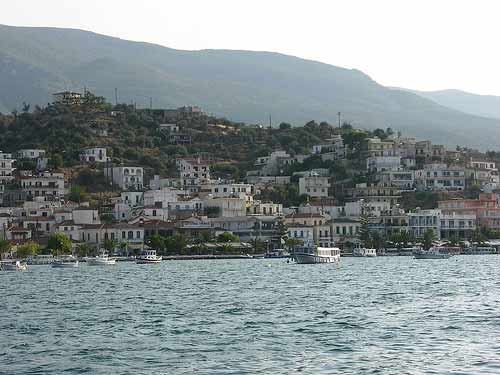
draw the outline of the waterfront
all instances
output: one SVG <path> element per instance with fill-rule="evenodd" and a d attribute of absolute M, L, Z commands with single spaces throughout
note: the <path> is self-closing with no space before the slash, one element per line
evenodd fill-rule
<path fill-rule="evenodd" d="M 340 265 L 288 265 L 284 259 L 171 261 L 156 265 L 141 266 L 127 262 L 106 269 L 82 266 L 77 269 L 52 269 L 46 266 L 33 266 L 26 272 L 0 273 L 2 288 L 0 326 L 0 374 L 192 374 L 286 374 L 296 372 L 303 374 L 399 374 L 410 373 L 461 374 L 500 373 L 500 323 L 498 286 L 499 255 L 458 256 L 442 261 L 419 261 L 408 257 L 342 258 Z"/>

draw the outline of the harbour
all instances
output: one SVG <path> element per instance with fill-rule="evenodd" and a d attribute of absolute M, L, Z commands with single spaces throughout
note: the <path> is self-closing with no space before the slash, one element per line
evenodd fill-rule
<path fill-rule="evenodd" d="M 387 373 L 498 373 L 498 345 L 496 333 L 499 329 L 497 307 L 499 302 L 497 273 L 500 263 L 498 255 L 453 256 L 447 261 L 421 261 L 408 257 L 367 258 L 343 257 L 339 263 L 308 266 L 286 263 L 286 259 L 166 261 L 150 267 L 142 267 L 129 262 L 106 268 L 82 266 L 74 270 L 34 266 L 23 272 L 1 272 L 3 312 L 0 316 L 0 329 L 4 334 L 0 344 L 2 371 L 7 374 L 41 373 L 46 374 L 172 373 L 229 374 L 287 374 L 297 372 L 304 374 Z"/>

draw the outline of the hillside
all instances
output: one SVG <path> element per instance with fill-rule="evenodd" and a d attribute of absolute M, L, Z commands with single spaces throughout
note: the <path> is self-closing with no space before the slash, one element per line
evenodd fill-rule
<path fill-rule="evenodd" d="M 480 95 L 453 89 L 448 90 L 432 91 L 425 91 L 407 90 L 422 97 L 433 101 L 441 105 L 466 113 L 478 116 L 500 119 L 500 97 L 492 95 Z"/>
<path fill-rule="evenodd" d="M 412 93 L 385 88 L 361 72 L 275 53 L 219 50 L 182 51 L 151 44 L 128 41 L 79 30 L 47 28 L 28 28 L 0 26 L 0 110 L 8 112 L 23 102 L 42 105 L 50 101 L 50 94 L 61 89 L 83 90 L 84 86 L 114 102 L 114 88 L 118 87 L 119 101 L 128 103 L 132 101 L 144 106 L 149 104 L 149 97 L 153 97 L 154 107 L 175 107 L 186 104 L 197 104 L 209 112 L 238 121 L 253 122 L 266 122 L 270 113 L 275 123 L 284 121 L 300 125 L 312 119 L 336 123 L 338 111 L 342 112 L 342 118 L 356 126 L 370 129 L 391 127 L 409 134 L 450 145 L 462 144 L 482 148 L 493 148 L 497 146 L 494 140 L 500 136 L 500 121 L 473 116 L 441 106 Z"/>

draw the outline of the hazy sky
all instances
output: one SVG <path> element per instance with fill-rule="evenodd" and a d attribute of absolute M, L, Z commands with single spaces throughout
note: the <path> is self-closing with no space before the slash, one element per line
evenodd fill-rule
<path fill-rule="evenodd" d="M 48 26 L 78 28 L 127 39 L 150 42 L 181 49 L 219 48 L 276 51 L 350 68 L 359 68 L 381 84 L 425 90 L 457 88 L 478 93 L 500 95 L 500 55 L 499 48 L 500 22 L 500 0 L 301 0 L 240 0 L 88 0 L 82 1 L 58 0 L 1 0 L 0 23 L 23 26 Z"/>

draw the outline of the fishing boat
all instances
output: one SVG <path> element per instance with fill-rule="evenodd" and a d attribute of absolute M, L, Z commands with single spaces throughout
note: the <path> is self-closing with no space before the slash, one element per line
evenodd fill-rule
<path fill-rule="evenodd" d="M 162 256 L 158 256 L 156 253 L 156 250 L 144 250 L 141 255 L 139 255 L 136 259 L 136 263 L 139 264 L 151 264 L 160 263 L 162 260 Z"/>
<path fill-rule="evenodd" d="M 415 259 L 447 259 L 453 256 L 453 254 L 448 252 L 445 252 L 442 248 L 438 247 L 433 247 L 428 250 L 418 250 L 413 253 Z"/>
<path fill-rule="evenodd" d="M 303 245 L 295 247 L 292 255 L 294 260 L 299 264 L 305 264 L 328 263 L 336 263 L 340 261 L 340 249 L 335 247 L 322 247 L 318 246 L 312 242 L 310 242 Z"/>
<path fill-rule="evenodd" d="M 100 266 L 115 265 L 116 263 L 116 258 L 110 257 L 107 253 L 103 252 L 101 254 L 95 257 L 86 257 L 85 260 L 88 266 Z"/>
<path fill-rule="evenodd" d="M 0 263 L 0 269 L 4 271 L 22 271 L 27 269 L 27 264 L 18 260 L 16 261 L 9 261 Z"/>
<path fill-rule="evenodd" d="M 79 266 L 79 262 L 75 257 L 71 256 L 65 256 L 67 257 L 63 257 L 57 258 L 50 263 L 51 267 L 54 268 L 75 268 Z"/>
<path fill-rule="evenodd" d="M 376 257 L 377 255 L 376 249 L 372 248 L 364 248 L 358 247 L 360 248 L 354 248 L 353 251 L 353 256 L 358 257 Z"/>

